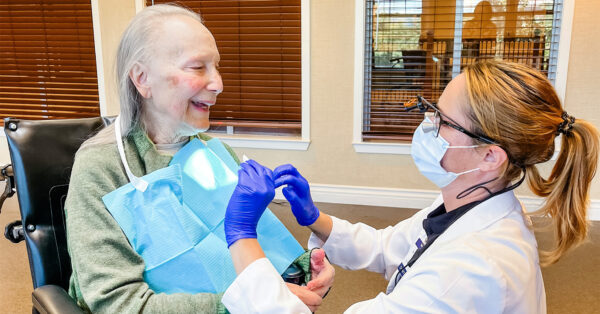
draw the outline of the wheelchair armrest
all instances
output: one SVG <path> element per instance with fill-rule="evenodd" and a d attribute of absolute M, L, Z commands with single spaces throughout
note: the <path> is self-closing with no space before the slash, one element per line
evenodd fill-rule
<path fill-rule="evenodd" d="M 67 293 L 63 288 L 55 285 L 45 285 L 34 290 L 32 294 L 33 307 L 42 314 L 66 313 L 68 314 L 83 313 L 83 311 L 78 307 L 76 303 Z"/>

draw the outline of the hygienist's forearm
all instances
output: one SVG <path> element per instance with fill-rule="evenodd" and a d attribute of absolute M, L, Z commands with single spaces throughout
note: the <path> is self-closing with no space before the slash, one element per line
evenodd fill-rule
<path fill-rule="evenodd" d="M 256 238 L 247 238 L 245 239 L 241 239 L 233 243 L 229 248 L 231 254 L 234 267 L 238 275 L 249 265 L 255 261 L 261 258 L 266 257 Z"/>
<path fill-rule="evenodd" d="M 308 226 L 311 230 L 321 241 L 326 242 L 331 232 L 333 226 L 333 222 L 330 216 L 322 212 L 321 211 L 318 218 L 313 224 Z"/>

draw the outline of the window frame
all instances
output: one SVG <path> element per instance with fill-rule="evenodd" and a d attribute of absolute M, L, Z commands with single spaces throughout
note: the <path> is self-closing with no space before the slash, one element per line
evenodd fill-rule
<path fill-rule="evenodd" d="M 383 154 L 411 155 L 411 143 L 389 143 L 367 142 L 363 141 L 362 136 L 362 131 L 364 120 L 364 82 L 366 69 L 364 60 L 365 56 L 365 30 L 366 0 L 355 0 L 355 27 L 354 32 L 355 36 L 354 55 L 354 90 L 353 113 L 353 133 L 352 142 L 355 152 L 360 153 Z M 560 30 L 560 40 L 555 53 L 558 53 L 556 69 L 556 76 L 554 80 L 554 86 L 561 101 L 564 106 L 567 79 L 570 48 L 574 9 L 574 1 L 562 0 L 562 12 Z M 552 159 L 555 159 L 560 145 L 556 145 L 556 150 Z M 456 0 L 457 5 L 462 5 L 463 0 Z M 561 141 L 558 137 L 556 141 Z"/>

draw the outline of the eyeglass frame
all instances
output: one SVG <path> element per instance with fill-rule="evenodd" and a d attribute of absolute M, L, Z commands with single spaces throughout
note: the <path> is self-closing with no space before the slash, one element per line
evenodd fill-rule
<path fill-rule="evenodd" d="M 428 108 L 432 108 L 439 117 L 439 127 L 437 128 L 436 137 L 438 136 L 442 125 L 446 125 L 470 137 L 478 140 L 484 143 L 489 144 L 501 146 L 497 142 L 487 136 L 477 135 L 469 131 L 460 125 L 455 121 L 441 112 L 439 108 L 434 104 L 430 102 L 421 96 L 419 94 L 417 97 L 417 104 L 406 108 L 407 112 L 408 111 L 418 108 L 420 112 L 425 113 L 427 112 Z M 446 121 L 445 119 L 450 120 Z"/>

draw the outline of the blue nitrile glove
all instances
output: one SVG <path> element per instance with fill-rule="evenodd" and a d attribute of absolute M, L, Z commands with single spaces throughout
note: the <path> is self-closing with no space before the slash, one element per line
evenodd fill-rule
<path fill-rule="evenodd" d="M 307 181 L 291 164 L 288 164 L 277 167 L 273 172 L 273 177 L 276 188 L 282 185 L 286 185 L 288 186 L 282 189 L 283 194 L 290 204 L 292 211 L 296 218 L 298 223 L 303 226 L 307 226 L 312 224 L 316 221 L 320 214 L 319 210 L 314 204 L 310 194 L 310 189 Z"/>
<path fill-rule="evenodd" d="M 238 240 L 246 238 L 257 238 L 256 227 L 259 220 L 268 205 L 273 199 L 275 195 L 274 187 L 271 170 L 252 160 L 250 160 L 241 164 L 241 168 L 238 172 L 239 180 L 229 201 L 225 215 L 224 224 L 225 235 L 228 247 Z"/>

